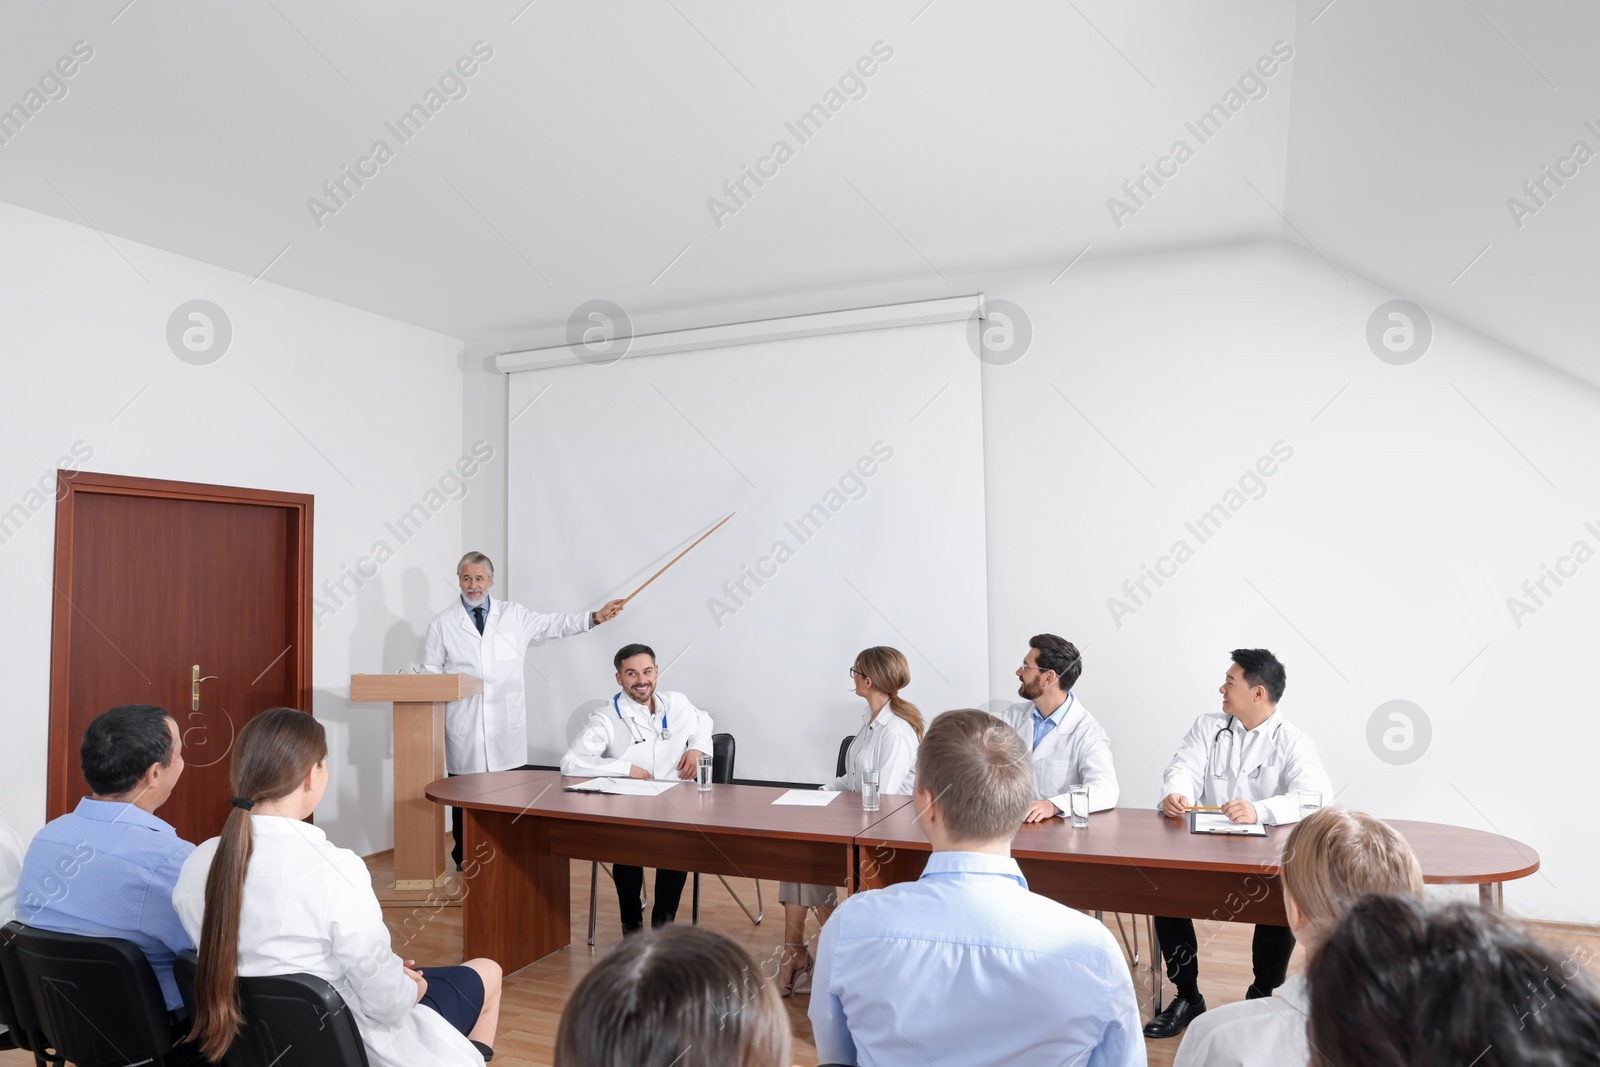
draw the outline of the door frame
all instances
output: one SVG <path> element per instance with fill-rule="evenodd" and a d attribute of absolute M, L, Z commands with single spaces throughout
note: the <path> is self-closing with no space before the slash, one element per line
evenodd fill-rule
<path fill-rule="evenodd" d="M 312 687 L 313 580 L 312 575 L 313 495 L 84 471 L 60 470 L 58 474 L 52 605 L 51 663 L 47 755 L 47 819 L 53 819 L 71 810 L 77 799 L 68 795 L 78 740 L 67 736 L 69 683 L 71 675 L 70 630 L 73 607 L 71 583 L 75 530 L 75 504 L 79 494 L 137 496 L 189 501 L 270 506 L 287 509 L 293 514 L 290 538 L 290 601 L 296 637 L 291 653 L 286 659 L 290 685 L 299 707 L 310 714 Z"/>

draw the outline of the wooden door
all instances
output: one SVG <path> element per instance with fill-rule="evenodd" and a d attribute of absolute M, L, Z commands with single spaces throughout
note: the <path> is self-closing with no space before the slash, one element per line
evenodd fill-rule
<path fill-rule="evenodd" d="M 183 737 L 186 768 L 172 796 L 158 813 L 185 839 L 197 843 L 218 833 L 229 809 L 228 759 L 236 732 L 253 716 L 278 705 L 310 710 L 311 548 L 312 496 L 76 472 L 58 481 L 47 816 L 53 818 L 71 809 L 86 792 L 77 749 L 91 718 L 120 703 L 156 704 L 174 714 Z"/>

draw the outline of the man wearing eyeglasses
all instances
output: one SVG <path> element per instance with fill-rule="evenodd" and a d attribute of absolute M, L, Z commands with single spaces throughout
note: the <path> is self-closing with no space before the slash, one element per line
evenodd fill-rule
<path fill-rule="evenodd" d="M 1081 674 L 1082 658 L 1073 643 L 1053 634 L 1039 634 L 1030 639 L 1027 655 L 1016 673 L 1020 683 L 1018 694 L 1026 699 L 999 713 L 1017 732 L 1031 753 L 1035 783 L 1035 797 L 1023 821 L 1036 823 L 1070 813 L 1070 788 L 1077 785 L 1087 785 L 1090 813 L 1116 807 L 1119 792 L 1109 736 L 1071 691 Z"/>
<path fill-rule="evenodd" d="M 657 691 L 658 669 L 652 648 L 630 643 L 614 654 L 618 691 L 609 702 L 591 712 L 581 732 L 560 762 L 563 776 L 603 776 L 675 780 L 695 778 L 700 758 L 712 750 L 713 719 L 679 692 Z M 618 895 L 624 934 L 637 933 L 643 926 L 642 892 L 643 868 L 614 863 L 612 872 Z M 657 868 L 651 919 L 653 929 L 673 922 L 688 874 Z"/>
<path fill-rule="evenodd" d="M 1299 821 L 1301 791 L 1316 791 L 1323 799 L 1331 795 L 1331 784 L 1313 740 L 1276 711 L 1286 686 L 1286 668 L 1266 649 L 1236 649 L 1221 688 L 1222 710 L 1201 715 L 1184 738 L 1163 779 L 1161 812 L 1169 818 L 1183 818 L 1191 807 L 1211 807 L 1237 823 L 1281 825 Z M 1198 989 L 1198 944 L 1192 919 L 1155 917 L 1155 929 L 1176 994 L 1170 1005 L 1143 1028 L 1150 1039 L 1178 1036 L 1207 1007 Z M 1288 927 L 1256 925 L 1252 948 L 1253 977 L 1245 999 L 1266 998 L 1283 983 L 1296 940 Z"/>

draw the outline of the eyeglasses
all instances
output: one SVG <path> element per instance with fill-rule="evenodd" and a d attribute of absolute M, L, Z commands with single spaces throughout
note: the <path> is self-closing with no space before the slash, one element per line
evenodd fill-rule
<path fill-rule="evenodd" d="M 1024 662 L 1020 667 L 1020 669 L 1027 670 L 1033 670 L 1041 673 L 1052 673 L 1050 671 L 1040 668 L 1035 665 Z"/>
<path fill-rule="evenodd" d="M 848 671 L 849 676 L 853 679 L 861 679 L 870 682 L 870 677 L 863 672 L 852 666 Z"/>

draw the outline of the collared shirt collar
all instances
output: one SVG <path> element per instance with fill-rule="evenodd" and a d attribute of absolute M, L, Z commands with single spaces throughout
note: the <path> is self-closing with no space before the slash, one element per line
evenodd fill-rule
<path fill-rule="evenodd" d="M 959 851 L 934 851 L 929 856 L 920 880 L 933 876 L 970 874 L 999 876 L 1012 879 L 1026 890 L 1028 884 L 1014 858 L 986 853 Z"/>
<path fill-rule="evenodd" d="M 1229 732 L 1236 732 L 1242 737 L 1247 739 L 1255 736 L 1274 737 L 1283 720 L 1281 714 L 1275 710 L 1269 717 L 1253 729 L 1246 729 L 1238 718 L 1225 712 L 1223 714 L 1227 716 Z"/>
<path fill-rule="evenodd" d="M 466 612 L 469 619 L 471 618 L 474 607 L 469 603 L 463 594 L 460 598 L 463 607 Z M 489 618 L 491 602 L 491 596 L 486 594 L 481 605 L 485 610 L 485 618 Z"/>
<path fill-rule="evenodd" d="M 114 823 L 130 826 L 138 826 L 157 831 L 175 832 L 174 828 L 156 815 L 145 811 L 134 804 L 126 802 L 99 800 L 89 797 L 83 797 L 74 810 L 78 816 L 97 822 Z"/>
<path fill-rule="evenodd" d="M 1049 716 L 1042 716 L 1036 704 L 1031 707 L 1032 722 L 1052 721 L 1056 722 L 1056 729 L 1060 730 L 1065 724 L 1067 716 L 1071 714 L 1075 707 L 1075 697 L 1070 691 L 1061 705 Z"/>

